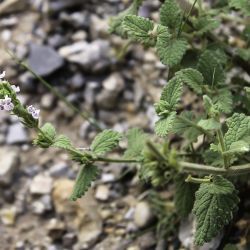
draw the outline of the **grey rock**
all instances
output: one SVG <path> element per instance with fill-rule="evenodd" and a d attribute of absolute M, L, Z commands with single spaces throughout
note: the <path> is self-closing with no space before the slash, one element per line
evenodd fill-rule
<path fill-rule="evenodd" d="M 37 74 L 41 76 L 46 76 L 52 73 L 63 66 L 64 62 L 63 58 L 52 48 L 48 46 L 41 45 L 35 44 L 31 44 L 30 48 L 30 52 L 28 60 L 28 62 L 32 70 Z"/>
<path fill-rule="evenodd" d="M 49 194 L 51 192 L 53 184 L 53 181 L 51 177 L 40 174 L 36 176 L 35 176 L 30 185 L 30 190 L 31 194 L 38 194 L 42 195 L 45 194 Z"/>
<path fill-rule="evenodd" d="M 48 38 L 48 44 L 52 47 L 56 49 L 62 46 L 66 43 L 66 40 L 62 35 L 58 34 L 54 34 Z"/>
<path fill-rule="evenodd" d="M 55 218 L 52 218 L 49 222 L 47 226 L 48 234 L 51 239 L 52 237 L 52 240 L 58 240 L 62 238 L 62 236 L 64 233 L 66 229 L 66 224 L 61 221 Z"/>
<path fill-rule="evenodd" d="M 81 88 L 85 85 L 86 81 L 85 77 L 82 74 L 78 73 L 76 74 L 71 78 L 68 80 L 68 84 L 72 89 L 76 90 Z"/>
<path fill-rule="evenodd" d="M 138 239 L 139 245 L 141 250 L 151 249 L 151 248 L 155 246 L 157 241 L 156 240 L 154 233 L 151 231 L 149 232 L 148 232 L 144 234 L 140 237 Z"/>
<path fill-rule="evenodd" d="M 3 147 L 5 148 L 0 148 L 0 184 L 10 184 L 10 183 L 12 180 L 13 173 L 15 172 L 19 162 L 18 152 L 17 151 L 13 149 L 8 147 Z"/>
<path fill-rule="evenodd" d="M 76 243 L 77 239 L 77 237 L 75 233 L 68 233 L 64 235 L 63 238 L 63 246 L 68 249 L 72 249 L 72 246 Z"/>
<path fill-rule="evenodd" d="M 86 70 L 90 70 L 93 72 L 97 72 L 102 70 L 107 67 L 110 63 L 110 59 L 109 55 L 110 51 L 110 46 L 108 41 L 100 40 L 95 40 L 94 42 L 90 43 L 84 41 L 78 42 L 75 43 L 70 45 L 64 46 L 59 49 L 59 54 L 66 59 L 71 62 L 76 63 L 80 65 Z"/>
<path fill-rule="evenodd" d="M 70 25 L 76 28 L 87 28 L 89 25 L 89 13 L 87 12 L 75 12 L 71 14 L 68 14 L 64 12 L 63 11 L 60 15 L 60 20 L 67 22 Z"/>
<path fill-rule="evenodd" d="M 69 167 L 67 163 L 63 162 L 60 162 L 56 164 L 51 167 L 50 168 L 49 172 L 52 177 L 58 177 L 67 176 L 68 170 L 69 172 Z"/>
<path fill-rule="evenodd" d="M 125 84 L 123 79 L 120 75 L 119 73 L 114 73 L 104 80 L 103 85 L 103 90 L 97 95 L 96 99 L 97 105 L 101 108 L 107 109 L 111 109 L 117 106 L 117 98 L 118 96 L 124 88 Z"/>
<path fill-rule="evenodd" d="M 38 214 L 42 214 L 48 211 L 51 211 L 52 209 L 52 203 L 51 196 L 49 195 L 44 195 L 39 199 L 37 200 L 32 203 L 32 209 L 33 213 Z"/>
<path fill-rule="evenodd" d="M 27 143 L 29 140 L 26 130 L 20 122 L 10 125 L 8 131 L 6 139 L 7 144 L 12 144 Z"/>
<path fill-rule="evenodd" d="M 149 204 L 143 200 L 136 205 L 134 215 L 134 221 L 136 225 L 140 228 L 143 228 L 150 224 L 152 222 L 153 216 L 152 211 Z"/>
<path fill-rule="evenodd" d="M 48 94 L 43 95 L 41 99 L 41 107 L 45 109 L 49 109 L 48 110 L 52 108 L 53 107 L 54 109 L 55 105 L 54 106 L 55 102 L 55 96 L 52 94 L 48 93 Z"/>

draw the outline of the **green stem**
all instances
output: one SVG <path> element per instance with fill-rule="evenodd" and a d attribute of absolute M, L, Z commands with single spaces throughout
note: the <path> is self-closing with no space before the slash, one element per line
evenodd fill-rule
<path fill-rule="evenodd" d="M 147 141 L 146 144 L 151 151 L 153 152 L 159 161 L 165 161 L 167 160 L 165 156 L 161 153 L 153 143 L 149 141 Z"/>
<path fill-rule="evenodd" d="M 180 27 L 178 33 L 178 37 L 179 37 L 182 31 L 184 25 L 187 21 L 193 10 L 197 2 L 197 0 L 195 0 L 192 5 L 186 17 L 182 19 Z"/>
<path fill-rule="evenodd" d="M 224 139 L 224 137 L 221 129 L 217 130 L 217 136 L 221 147 L 223 160 L 224 162 L 224 166 L 227 170 L 229 168 L 229 164 L 227 155 L 226 155 L 222 153 L 226 151 L 226 149 Z"/>
<path fill-rule="evenodd" d="M 199 126 L 195 123 L 181 116 L 178 116 L 178 120 L 179 119 L 193 127 L 200 131 L 204 134 L 205 134 L 209 137 L 210 137 L 214 136 L 208 131 Z"/>
<path fill-rule="evenodd" d="M 205 183 L 209 183 L 211 182 L 211 178 L 209 177 L 201 178 L 197 178 L 193 177 L 190 175 L 188 175 L 188 176 L 185 181 L 185 182 L 192 183 L 200 184 Z"/>
<path fill-rule="evenodd" d="M 99 157 L 92 159 L 97 162 L 101 162 L 114 163 L 140 163 L 141 161 L 133 159 L 132 160 L 126 159 L 120 159 L 110 158 L 102 157 Z"/>
<path fill-rule="evenodd" d="M 57 90 L 52 86 L 44 79 L 38 75 L 27 65 L 23 62 L 15 55 L 10 51 L 8 50 L 7 52 L 16 62 L 27 70 L 36 78 L 47 88 L 56 96 L 63 102 L 75 113 L 79 114 L 82 118 L 86 120 L 92 125 L 99 131 L 103 130 L 102 129 L 94 118 L 90 117 L 90 114 L 86 111 L 83 112 L 81 111 L 70 102 Z"/>

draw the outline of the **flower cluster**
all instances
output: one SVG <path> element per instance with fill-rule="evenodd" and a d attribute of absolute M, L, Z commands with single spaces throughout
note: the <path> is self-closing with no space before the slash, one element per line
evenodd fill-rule
<path fill-rule="evenodd" d="M 6 95 L 4 99 L 0 99 L 0 110 L 12 111 L 14 108 L 14 104 L 12 102 L 11 98 Z"/>
<path fill-rule="evenodd" d="M 13 101 L 14 101 L 15 104 L 15 100 L 13 100 L 12 99 L 9 95 L 13 92 L 17 93 L 16 94 L 20 92 L 20 87 L 15 85 L 8 85 L 11 87 L 9 91 L 8 90 L 9 94 L 5 94 L 5 98 L 4 99 L 0 99 L 0 110 L 11 111 L 13 110 L 15 106 L 13 103 Z M 40 110 L 35 108 L 31 105 L 27 107 L 27 112 L 32 115 L 32 117 L 36 120 L 40 119 L 39 118 Z M 0 75 L 0 84 L 5 75 L 5 71 L 3 71 Z M 3 82 L 2 82 L 3 84 L 5 83 Z M 15 98 L 14 96 L 13 98 Z M 12 88 L 12 91 L 11 90 Z"/>
<path fill-rule="evenodd" d="M 40 111 L 41 110 L 37 109 L 31 105 L 27 107 L 28 114 L 29 113 L 30 113 L 34 119 L 38 119 L 39 117 Z"/>

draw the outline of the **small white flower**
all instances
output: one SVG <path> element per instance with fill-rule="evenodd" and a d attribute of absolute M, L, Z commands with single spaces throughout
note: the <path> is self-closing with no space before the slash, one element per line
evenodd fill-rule
<path fill-rule="evenodd" d="M 8 111 L 12 111 L 14 108 L 14 104 L 12 103 L 8 103 L 10 104 L 5 104 L 4 106 L 4 110 Z"/>
<path fill-rule="evenodd" d="M 20 91 L 20 87 L 15 85 L 11 85 L 12 89 L 17 93 L 21 92 Z"/>
<path fill-rule="evenodd" d="M 32 113 L 32 117 L 35 119 L 39 119 L 40 110 L 38 109 L 36 110 Z"/>
<path fill-rule="evenodd" d="M 14 104 L 12 102 L 11 98 L 6 95 L 4 99 L 0 99 L 0 110 L 12 111 L 14 108 Z"/>
<path fill-rule="evenodd" d="M 27 107 L 28 114 L 29 112 L 31 114 L 35 112 L 37 110 L 32 106 L 34 105 L 31 105 Z"/>
<path fill-rule="evenodd" d="M 6 73 L 4 70 L 0 75 L 0 79 L 3 79 L 5 77 Z"/>

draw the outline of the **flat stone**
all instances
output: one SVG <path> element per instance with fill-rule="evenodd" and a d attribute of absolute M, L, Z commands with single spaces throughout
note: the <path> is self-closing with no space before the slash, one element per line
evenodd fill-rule
<path fill-rule="evenodd" d="M 108 200 L 110 193 L 109 187 L 106 185 L 99 185 L 96 190 L 95 197 L 95 198 L 99 200 L 104 201 Z"/>
<path fill-rule="evenodd" d="M 36 176 L 35 176 L 33 180 L 30 185 L 30 192 L 33 194 L 38 194 L 40 195 L 45 194 L 49 194 L 51 192 L 53 184 L 53 179 L 51 177 L 40 174 Z"/>
<path fill-rule="evenodd" d="M 110 56 L 109 57 L 110 48 L 109 43 L 108 41 L 100 40 L 96 40 L 91 43 L 84 41 L 77 42 L 70 45 L 64 46 L 59 49 L 59 54 L 67 60 L 73 63 L 75 63 L 81 65 L 84 69 L 89 70 L 93 72 L 100 71 L 104 68 L 109 64 Z"/>
<path fill-rule="evenodd" d="M 152 210 L 151 210 L 150 206 L 147 202 L 143 201 L 141 201 L 136 205 L 134 215 L 134 221 L 136 225 L 140 228 L 143 228 L 150 224 L 153 218 Z"/>
<path fill-rule="evenodd" d="M 27 143 L 29 140 L 26 130 L 20 122 L 10 125 L 8 131 L 6 139 L 6 143 L 10 145 L 11 144 L 16 144 Z"/>
<path fill-rule="evenodd" d="M 13 173 L 14 173 L 18 166 L 19 161 L 18 152 L 12 148 L 6 147 L 2 148 L 0 148 L 0 184 L 10 184 L 12 180 Z"/>
<path fill-rule="evenodd" d="M 30 54 L 28 59 L 28 63 L 33 71 L 37 74 L 41 76 L 46 76 L 52 73 L 58 69 L 63 66 L 64 62 L 63 58 L 52 48 L 48 46 L 41 45 L 35 44 L 31 44 L 30 49 Z"/>

